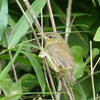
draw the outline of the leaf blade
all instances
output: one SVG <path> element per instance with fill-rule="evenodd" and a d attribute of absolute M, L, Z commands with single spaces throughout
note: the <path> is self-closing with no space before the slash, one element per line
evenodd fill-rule
<path fill-rule="evenodd" d="M 45 92 L 45 81 L 43 73 L 40 65 L 35 57 L 30 53 L 23 51 L 21 51 L 23 54 L 27 56 L 27 57 L 30 61 L 35 71 L 39 82 L 43 93 Z"/>
<path fill-rule="evenodd" d="M 25 15 L 23 15 L 18 22 L 12 31 L 9 37 L 8 42 L 9 48 L 17 44 L 21 38 L 22 37 L 27 34 L 27 30 L 29 29 L 29 26 L 24 16 Z M 36 16 L 36 18 L 39 14 L 41 10 L 44 6 L 46 2 L 46 0 L 37 0 L 34 2 L 33 3 L 31 6 Z M 27 10 L 26 13 L 31 22 L 33 23 L 33 21 L 31 17 L 28 12 Z"/>

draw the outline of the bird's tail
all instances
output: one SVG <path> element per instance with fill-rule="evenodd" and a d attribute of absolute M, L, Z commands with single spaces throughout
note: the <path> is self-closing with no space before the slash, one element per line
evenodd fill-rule
<path fill-rule="evenodd" d="M 73 86 L 76 82 L 74 75 L 72 70 L 71 69 L 67 72 L 67 76 L 66 74 L 68 81 L 68 83 L 72 85 Z"/>

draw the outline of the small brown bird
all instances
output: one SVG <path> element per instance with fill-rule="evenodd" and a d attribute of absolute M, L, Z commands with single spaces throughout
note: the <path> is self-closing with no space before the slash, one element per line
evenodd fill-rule
<path fill-rule="evenodd" d="M 45 51 L 50 57 L 54 65 L 53 67 L 51 64 L 51 68 L 58 73 L 60 73 L 66 76 L 70 83 L 74 84 L 75 83 L 75 79 L 73 73 L 74 67 L 74 63 L 71 55 L 70 50 L 68 45 L 62 37 L 57 33 L 52 32 L 51 32 L 44 33 L 44 37 L 43 35 L 45 42 Z"/>

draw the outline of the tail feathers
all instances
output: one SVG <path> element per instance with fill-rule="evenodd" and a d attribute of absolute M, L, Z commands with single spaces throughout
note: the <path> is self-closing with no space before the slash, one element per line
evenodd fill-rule
<path fill-rule="evenodd" d="M 72 70 L 70 70 L 67 75 L 68 80 L 70 84 L 74 85 L 76 82 L 75 78 L 73 74 Z"/>
<path fill-rule="evenodd" d="M 76 81 L 73 75 L 70 76 L 72 77 L 68 77 L 69 83 L 73 85 L 77 82 Z"/>

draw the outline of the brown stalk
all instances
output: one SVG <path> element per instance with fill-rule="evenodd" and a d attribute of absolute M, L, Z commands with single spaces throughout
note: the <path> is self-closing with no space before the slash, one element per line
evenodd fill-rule
<path fill-rule="evenodd" d="M 65 38 L 65 40 L 67 43 L 69 34 L 71 31 L 71 10 L 72 4 L 72 0 L 68 0 L 68 4 L 67 13 L 66 21 L 66 25 L 65 34 L 66 32 Z"/>
<path fill-rule="evenodd" d="M 52 26 L 53 30 L 53 32 L 57 32 L 55 23 L 52 10 L 50 2 L 50 0 L 46 0 L 49 13 Z"/>

